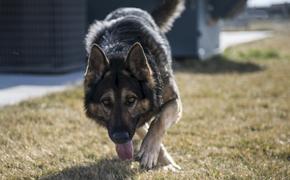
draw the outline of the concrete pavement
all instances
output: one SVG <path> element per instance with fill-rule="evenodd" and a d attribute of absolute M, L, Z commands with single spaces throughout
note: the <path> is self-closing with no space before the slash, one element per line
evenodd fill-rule
<path fill-rule="evenodd" d="M 271 32 L 269 31 L 235 31 L 231 32 L 221 32 L 220 35 L 220 50 L 223 51 L 227 48 L 233 46 L 244 43 L 246 43 L 263 39 L 268 37 L 271 36 Z"/>
<path fill-rule="evenodd" d="M 39 97 L 45 95 L 49 93 L 61 91 L 78 84 L 81 84 L 83 76 L 83 72 L 78 71 L 80 72 L 76 72 L 63 75 L 37 75 L 15 74 L 0 74 L 0 106 L 15 104 L 21 101 L 31 98 Z"/>

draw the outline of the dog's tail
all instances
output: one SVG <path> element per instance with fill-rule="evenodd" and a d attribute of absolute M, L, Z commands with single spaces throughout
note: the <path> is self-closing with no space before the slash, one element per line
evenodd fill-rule
<path fill-rule="evenodd" d="M 171 28 L 176 18 L 178 18 L 181 14 L 185 8 L 185 0 L 163 0 L 162 4 L 161 4 L 154 10 L 153 10 L 151 14 L 156 23 L 159 27 L 161 31 L 165 33 L 169 31 Z"/>

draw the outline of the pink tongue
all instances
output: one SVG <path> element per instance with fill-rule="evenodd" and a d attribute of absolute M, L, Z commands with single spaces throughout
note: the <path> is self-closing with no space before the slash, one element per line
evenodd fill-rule
<path fill-rule="evenodd" d="M 129 141 L 129 142 L 122 144 L 116 144 L 116 150 L 118 155 L 121 160 L 131 160 L 133 157 L 133 145 L 132 141 Z"/>

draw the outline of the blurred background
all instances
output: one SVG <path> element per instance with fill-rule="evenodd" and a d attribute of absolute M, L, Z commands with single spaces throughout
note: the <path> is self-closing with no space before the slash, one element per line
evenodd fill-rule
<path fill-rule="evenodd" d="M 131 1 L 125 0 L 121 1 L 109 0 L 41 0 L 0 0 L 0 74 L 1 72 L 0 99 L 8 98 L 10 93 L 7 88 L 15 87 L 21 85 L 44 86 L 44 92 L 50 88 L 54 90 L 62 89 L 68 84 L 80 82 L 82 77 L 82 72 L 85 68 L 86 58 L 84 47 L 84 38 L 88 27 L 96 19 L 101 20 L 110 12 L 115 9 L 121 7 L 138 7 L 150 11 L 160 2 L 154 0 L 142 1 Z M 186 9 L 181 18 L 176 21 L 172 30 L 167 35 L 170 41 L 172 48 L 173 55 L 177 61 L 181 61 L 185 59 L 189 59 L 193 61 L 203 61 L 223 52 L 227 48 L 235 45 L 269 37 L 273 26 L 284 24 L 289 21 L 290 4 L 289 0 L 226 0 L 222 1 L 208 0 L 186 0 Z M 13 73 L 24 74 L 26 75 L 14 75 Z M 27 96 L 29 89 L 26 89 L 27 93 L 22 96 Z M 31 93 L 35 95 L 33 88 Z"/>

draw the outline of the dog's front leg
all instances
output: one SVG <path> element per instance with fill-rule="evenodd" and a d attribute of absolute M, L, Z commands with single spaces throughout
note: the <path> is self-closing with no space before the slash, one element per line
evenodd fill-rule
<path fill-rule="evenodd" d="M 174 123 L 180 119 L 181 115 L 181 104 L 179 99 L 169 100 L 166 104 L 164 104 L 158 116 L 150 125 L 148 132 L 145 137 L 142 143 L 138 156 L 141 162 L 141 166 L 145 168 L 150 169 L 157 165 L 158 159 L 163 163 L 168 164 L 176 165 L 176 169 L 178 167 L 174 162 L 173 160 L 167 152 L 165 148 L 161 143 L 163 136 L 168 128 Z M 142 132 L 137 133 L 142 135 Z M 159 154 L 160 152 L 160 156 L 159 158 Z M 144 131 L 143 134 L 145 135 Z"/>
<path fill-rule="evenodd" d="M 174 171 L 182 169 L 175 163 L 175 162 L 171 156 L 167 151 L 164 145 L 161 142 L 160 146 L 160 150 L 158 158 L 158 165 L 159 163 L 162 167 L 163 165 L 163 169 L 168 170 Z M 137 134 L 140 138 L 142 140 L 144 139 L 148 131 L 149 127 L 149 126 L 146 122 L 146 124 L 138 129 L 137 130 L 136 132 Z"/>

